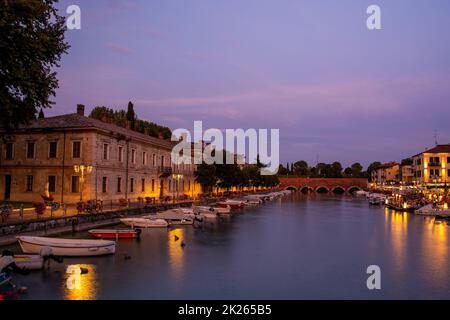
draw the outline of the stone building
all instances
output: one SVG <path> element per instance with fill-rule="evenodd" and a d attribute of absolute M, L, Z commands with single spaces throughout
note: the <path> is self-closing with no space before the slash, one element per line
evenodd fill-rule
<path fill-rule="evenodd" d="M 174 142 L 154 137 L 112 124 L 105 120 L 101 121 L 84 116 L 84 106 L 79 105 L 76 113 L 35 120 L 29 125 L 21 127 L 8 135 L 3 134 L 4 138 L 0 143 L 0 200 L 19 201 L 23 202 L 42 201 L 41 196 L 48 190 L 57 202 L 77 203 L 82 197 L 83 201 L 92 199 L 105 200 L 134 199 L 141 197 L 195 197 L 200 191 L 200 186 L 194 182 L 195 164 L 172 165 L 171 160 L 171 152 Z M 77 166 L 91 167 L 92 171 L 85 170 L 83 176 Z"/>

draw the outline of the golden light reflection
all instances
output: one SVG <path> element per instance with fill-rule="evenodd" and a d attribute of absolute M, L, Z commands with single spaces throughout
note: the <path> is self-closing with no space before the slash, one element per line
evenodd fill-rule
<path fill-rule="evenodd" d="M 423 262 L 432 273 L 432 279 L 437 282 L 444 281 L 448 281 L 447 277 L 448 273 L 447 271 L 450 266 L 449 263 L 449 252 L 447 236 L 448 238 L 449 227 L 444 223 L 436 224 L 434 219 L 428 219 L 427 221 L 425 233 L 423 237 L 422 249 L 424 256 Z M 426 265 L 430 263 L 431 261 L 433 265 Z"/>
<path fill-rule="evenodd" d="M 168 244 L 169 260 L 169 264 L 170 270 L 173 275 L 175 279 L 178 279 L 182 276 L 184 264 L 184 249 L 182 244 L 184 244 L 184 228 L 177 228 L 175 229 L 171 229 L 168 234 Z"/>
<path fill-rule="evenodd" d="M 64 300 L 95 300 L 97 297 L 97 278 L 95 265 L 89 264 L 74 264 L 67 267 L 63 285 L 64 287 Z M 80 270 L 80 268 L 84 268 L 88 270 L 88 273 L 84 274 L 80 274 L 76 270 Z"/>
<path fill-rule="evenodd" d="M 400 273 L 406 266 L 406 259 L 408 228 L 408 213 L 402 213 L 392 210 L 390 211 L 385 211 L 385 220 L 387 231 L 388 229 L 390 233 L 391 243 L 393 254 L 394 263 Z"/>

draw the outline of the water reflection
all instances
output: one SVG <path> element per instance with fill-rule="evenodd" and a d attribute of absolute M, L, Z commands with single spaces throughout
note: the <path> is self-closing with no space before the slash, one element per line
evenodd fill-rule
<path fill-rule="evenodd" d="M 385 225 L 389 231 L 391 242 L 391 247 L 393 254 L 393 261 L 396 268 L 398 272 L 403 272 L 406 265 L 407 242 L 408 230 L 408 214 L 406 213 L 399 212 L 385 208 Z"/>
<path fill-rule="evenodd" d="M 184 264 L 184 250 L 182 245 L 184 242 L 184 228 L 176 228 L 170 230 L 168 234 L 168 242 L 169 264 L 169 268 L 174 280 L 179 280 L 182 276 Z"/>
<path fill-rule="evenodd" d="M 428 219 L 425 223 L 425 232 L 422 243 L 423 256 L 424 256 L 423 262 L 427 267 L 433 271 L 432 279 L 437 282 L 448 281 L 447 277 L 448 275 L 449 262 L 448 251 L 448 243 L 447 234 L 449 231 L 449 227 L 444 224 L 435 224 L 433 219 Z"/>
<path fill-rule="evenodd" d="M 64 299 L 69 300 L 95 300 L 97 297 L 97 280 L 96 269 L 95 265 L 89 264 L 75 264 L 67 266 L 65 278 L 63 276 Z M 84 274 L 80 274 L 79 269 L 83 268 L 88 270 L 88 272 Z"/>

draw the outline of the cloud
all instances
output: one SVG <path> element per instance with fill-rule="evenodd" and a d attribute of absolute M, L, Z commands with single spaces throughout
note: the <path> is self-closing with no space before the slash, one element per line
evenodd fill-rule
<path fill-rule="evenodd" d="M 129 55 L 133 54 L 133 50 L 127 47 L 113 43 L 104 44 L 106 45 L 104 46 L 113 52 L 124 55 Z"/>

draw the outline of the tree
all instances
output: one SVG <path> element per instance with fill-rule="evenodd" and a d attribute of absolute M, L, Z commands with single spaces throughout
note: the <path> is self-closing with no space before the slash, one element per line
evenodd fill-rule
<path fill-rule="evenodd" d="M 278 171 L 278 175 L 286 175 L 288 174 L 288 170 L 281 164 L 280 163 Z"/>
<path fill-rule="evenodd" d="M 131 130 L 135 130 L 136 116 L 135 112 L 134 111 L 134 106 L 132 102 L 130 100 L 128 103 L 126 117 L 130 124 L 130 128 Z"/>
<path fill-rule="evenodd" d="M 213 187 L 216 185 L 217 181 L 216 173 L 216 169 L 214 165 L 210 165 L 203 163 L 199 165 L 198 164 L 197 169 L 194 173 L 195 178 L 196 182 L 200 184 L 204 192 L 211 192 Z"/>
<path fill-rule="evenodd" d="M 361 175 L 362 170 L 363 168 L 361 164 L 359 163 L 355 163 L 351 165 L 352 175 L 354 177 L 360 177 Z"/>
<path fill-rule="evenodd" d="M 307 176 L 308 172 L 308 165 L 306 161 L 302 160 L 301 160 L 294 163 L 294 174 L 302 176 Z"/>
<path fill-rule="evenodd" d="M 342 166 L 340 162 L 333 162 L 331 165 L 331 177 L 334 178 L 338 178 L 342 177 L 342 170 L 343 170 Z"/>
<path fill-rule="evenodd" d="M 1 125 L 8 131 L 22 124 L 26 124 L 35 119 L 39 109 L 50 107 L 54 102 L 50 100 L 58 86 L 55 69 L 59 64 L 62 54 L 66 53 L 69 47 L 68 43 L 64 41 L 65 23 L 65 17 L 59 16 L 54 6 L 57 0 L 35 1 L 15 1 L 1 0 L 0 11 L 0 46 L 1 50 L 0 69 L 0 103 Z"/>
<path fill-rule="evenodd" d="M 351 176 L 352 174 L 352 169 L 349 167 L 347 167 L 344 171 L 345 176 Z"/>

